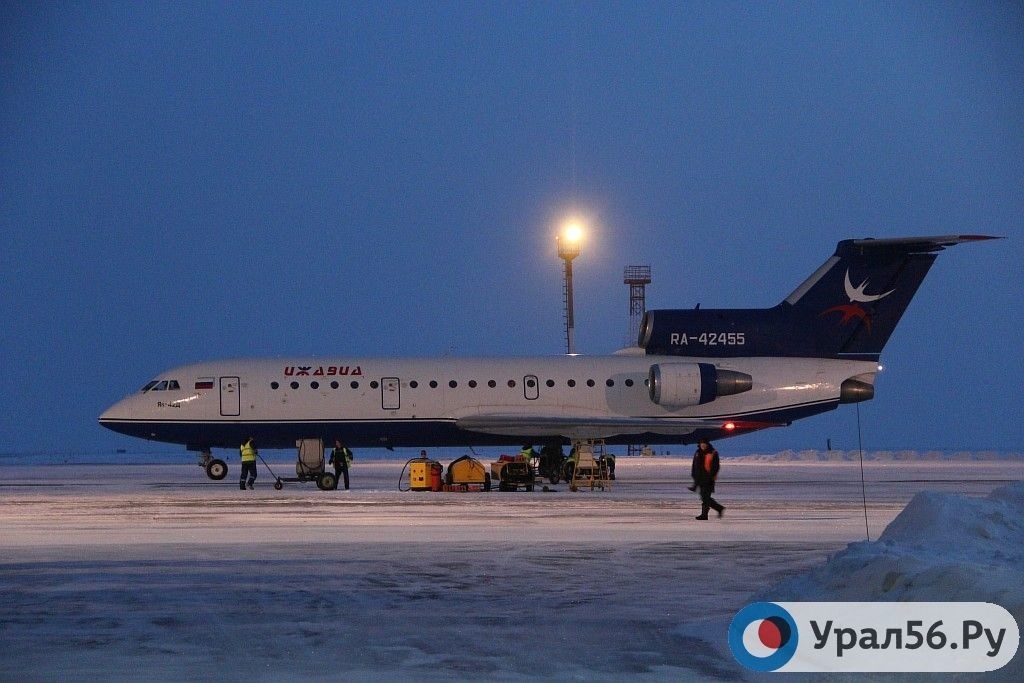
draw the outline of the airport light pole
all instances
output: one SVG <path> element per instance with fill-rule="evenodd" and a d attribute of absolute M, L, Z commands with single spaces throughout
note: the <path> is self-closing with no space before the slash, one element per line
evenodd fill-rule
<path fill-rule="evenodd" d="M 580 254 L 583 233 L 581 225 L 576 221 L 569 221 L 556 239 L 558 256 L 564 261 L 564 293 L 566 328 L 566 342 L 567 354 L 572 355 L 576 354 L 574 336 L 574 315 L 572 261 Z"/>

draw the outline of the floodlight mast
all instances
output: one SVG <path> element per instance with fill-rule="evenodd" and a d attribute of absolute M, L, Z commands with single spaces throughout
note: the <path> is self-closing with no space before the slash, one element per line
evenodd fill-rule
<path fill-rule="evenodd" d="M 564 261 L 564 294 L 566 329 L 566 354 L 575 355 L 573 285 L 572 262 L 581 252 L 582 230 L 578 224 L 570 223 L 556 239 L 558 256 Z"/>
<path fill-rule="evenodd" d="M 645 302 L 645 287 L 652 282 L 650 265 L 625 266 L 623 282 L 629 287 L 629 331 L 627 335 L 627 345 L 632 346 L 637 345 L 641 321 L 646 309 Z"/>

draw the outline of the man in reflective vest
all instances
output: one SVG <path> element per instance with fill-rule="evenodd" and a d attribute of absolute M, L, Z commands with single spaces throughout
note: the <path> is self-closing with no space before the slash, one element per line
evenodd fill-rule
<path fill-rule="evenodd" d="M 247 488 L 250 490 L 254 489 L 254 482 L 257 476 L 256 460 L 258 453 L 253 437 L 249 437 L 240 447 L 241 468 L 240 481 L 240 489 L 244 490 Z"/>
<path fill-rule="evenodd" d="M 706 439 L 701 439 L 695 452 L 692 464 L 691 473 L 694 483 L 690 490 L 699 489 L 702 503 L 702 513 L 695 518 L 699 520 L 707 520 L 709 509 L 715 509 L 719 517 L 723 516 L 724 507 L 712 497 L 715 487 L 715 483 L 720 467 L 719 454 Z"/>
<path fill-rule="evenodd" d="M 531 443 L 523 446 L 520 453 L 520 457 L 527 465 L 530 474 L 533 475 L 534 471 L 532 464 L 533 459 L 538 456 Z"/>
<path fill-rule="evenodd" d="M 336 479 L 343 476 L 344 489 L 349 491 L 349 469 L 353 456 L 352 452 L 347 447 L 343 446 L 340 440 L 336 439 L 332 451 L 329 462 L 334 467 Z"/>

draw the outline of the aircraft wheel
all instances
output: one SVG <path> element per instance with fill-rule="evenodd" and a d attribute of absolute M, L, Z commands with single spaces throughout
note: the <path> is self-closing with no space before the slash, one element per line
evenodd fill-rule
<path fill-rule="evenodd" d="M 276 480 L 273 486 L 275 490 L 282 490 L 283 488 L 283 482 L 278 479 L 279 480 Z"/>
<path fill-rule="evenodd" d="M 228 472 L 228 468 L 225 462 L 219 459 L 211 459 L 206 465 L 206 475 L 212 480 L 218 481 L 224 479 Z"/>
<path fill-rule="evenodd" d="M 317 485 L 319 489 L 324 491 L 336 489 L 337 487 L 337 479 L 333 473 L 328 472 L 324 472 L 317 478 Z"/>

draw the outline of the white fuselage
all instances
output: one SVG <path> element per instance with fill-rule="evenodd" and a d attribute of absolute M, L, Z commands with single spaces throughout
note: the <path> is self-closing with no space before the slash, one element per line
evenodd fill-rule
<path fill-rule="evenodd" d="M 102 414 L 99 423 L 116 431 L 153 440 L 185 444 L 192 448 L 235 447 L 249 435 L 266 447 L 290 447 L 303 438 L 341 439 L 352 447 L 516 444 L 549 439 L 604 438 L 613 443 L 692 443 L 697 437 L 715 438 L 788 422 L 837 407 L 843 381 L 856 377 L 871 384 L 879 366 L 874 362 L 810 358 L 735 358 L 710 360 L 631 353 L 599 357 L 578 356 L 450 359 L 314 358 L 224 360 L 186 365 L 161 373 L 147 389 L 124 398 Z M 742 393 L 720 396 L 700 405 L 668 406 L 655 403 L 648 388 L 652 364 L 674 365 L 699 362 L 750 375 L 753 385 Z"/>

